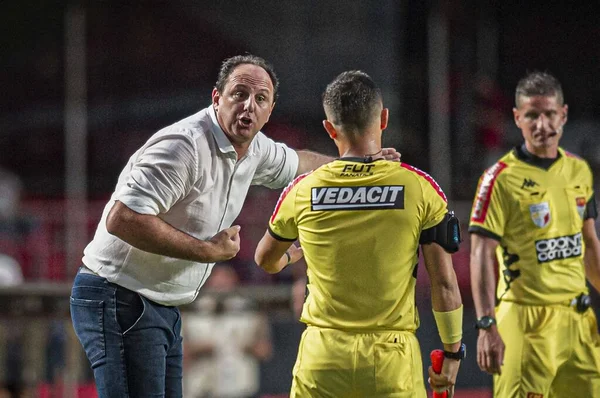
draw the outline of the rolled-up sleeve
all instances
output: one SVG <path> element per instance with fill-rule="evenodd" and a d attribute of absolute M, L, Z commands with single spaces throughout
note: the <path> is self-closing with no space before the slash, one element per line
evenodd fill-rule
<path fill-rule="evenodd" d="M 261 159 L 251 184 L 254 185 L 262 185 L 274 189 L 282 188 L 286 186 L 295 178 L 298 168 L 299 159 L 296 151 L 281 143 L 276 142 L 260 133 L 256 135 L 257 143 L 256 151 L 257 150 Z"/>
<path fill-rule="evenodd" d="M 124 182 L 117 190 L 115 198 L 131 209 L 141 214 L 147 214 L 156 215 L 167 212 L 176 202 L 186 196 L 192 188 L 197 178 L 198 157 L 194 142 L 189 135 L 182 133 L 162 135 L 142 149 L 135 160 L 129 173 Z"/>

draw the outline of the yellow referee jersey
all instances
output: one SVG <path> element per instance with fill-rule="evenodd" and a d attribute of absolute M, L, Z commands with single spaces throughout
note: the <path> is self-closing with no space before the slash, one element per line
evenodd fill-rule
<path fill-rule="evenodd" d="M 498 299 L 532 305 L 541 305 L 567 302 L 581 293 L 587 292 L 583 260 L 584 246 L 582 235 L 583 220 L 596 216 L 591 169 L 584 160 L 560 148 L 558 158 L 554 160 L 538 158 L 530 154 L 522 147 L 517 147 L 484 172 L 479 182 L 471 214 L 469 231 L 493 238 L 500 242 L 496 253 L 499 266 L 499 280 L 497 294 Z"/>
<path fill-rule="evenodd" d="M 446 197 L 438 185 L 429 175 L 407 164 L 382 160 L 370 161 L 360 158 L 341 158 L 297 178 L 282 192 L 269 224 L 269 231 L 275 239 L 292 241 L 299 239 L 308 268 L 308 294 L 300 320 L 314 326 L 352 330 L 416 330 L 419 324 L 415 303 L 416 266 L 418 259 L 418 243 L 421 231 L 437 225 L 447 213 Z"/>

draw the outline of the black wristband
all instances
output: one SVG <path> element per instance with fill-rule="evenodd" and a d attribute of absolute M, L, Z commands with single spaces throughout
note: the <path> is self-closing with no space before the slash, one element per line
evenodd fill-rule
<path fill-rule="evenodd" d="M 463 342 L 458 350 L 459 351 L 455 352 L 444 351 L 444 357 L 447 358 L 457 360 L 463 360 L 466 356 L 466 346 Z"/>

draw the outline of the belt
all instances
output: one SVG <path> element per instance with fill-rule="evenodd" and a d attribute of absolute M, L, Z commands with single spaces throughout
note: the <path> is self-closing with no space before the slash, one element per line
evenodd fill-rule
<path fill-rule="evenodd" d="M 85 274 L 89 274 L 99 276 L 97 273 L 88 268 L 84 265 L 82 265 L 79 270 L 79 273 Z"/>

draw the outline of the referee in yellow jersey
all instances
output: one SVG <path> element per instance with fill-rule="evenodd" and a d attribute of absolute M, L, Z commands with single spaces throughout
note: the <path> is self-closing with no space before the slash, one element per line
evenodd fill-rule
<path fill-rule="evenodd" d="M 300 320 L 308 325 L 301 340 L 293 375 L 291 397 L 419 397 L 426 398 L 421 355 L 415 332 L 420 323 L 415 303 L 415 290 L 419 243 L 431 281 L 433 311 L 446 354 L 441 375 L 429 371 L 431 386 L 439 391 L 448 390 L 452 398 L 460 361 L 466 353 L 462 343 L 462 302 L 450 254 L 458 249 L 460 236 L 457 219 L 448 211 L 446 197 L 435 181 L 425 173 L 407 164 L 383 160 L 381 154 L 381 135 L 388 122 L 388 109 L 383 108 L 381 92 L 368 75 L 357 70 L 343 73 L 327 86 L 322 99 L 327 120 L 322 123 L 338 148 L 341 158 L 295 179 L 283 192 L 270 219 L 268 230 L 258 245 L 255 256 L 256 263 L 269 273 L 275 273 L 304 256 L 308 267 L 308 292 Z M 293 244 L 298 239 L 301 247 Z"/>
<path fill-rule="evenodd" d="M 510 151 L 482 175 L 473 205 L 469 229 L 471 233 L 471 275 L 473 295 L 478 318 L 476 326 L 479 330 L 477 360 L 481 369 L 494 375 L 494 391 L 497 398 L 535 398 L 600 397 L 600 339 L 596 317 L 590 305 L 586 277 L 596 290 L 600 290 L 600 246 L 595 227 L 597 213 L 593 190 L 592 173 L 584 160 L 560 148 L 559 143 L 567 117 L 568 106 L 564 103 L 562 88 L 556 78 L 547 73 L 533 72 L 521 79 L 516 87 L 516 105 L 513 110 L 515 123 L 522 131 L 524 143 Z M 497 287 L 494 267 L 497 262 L 499 281 Z"/>

